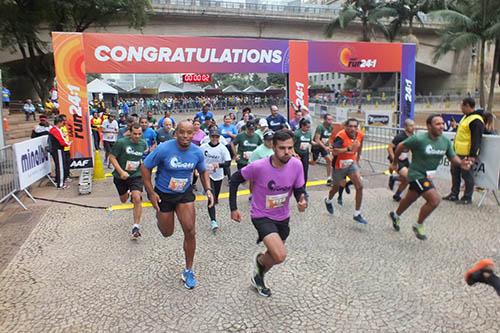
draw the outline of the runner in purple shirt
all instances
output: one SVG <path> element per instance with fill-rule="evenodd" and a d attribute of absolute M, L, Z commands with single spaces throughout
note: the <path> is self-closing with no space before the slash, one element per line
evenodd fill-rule
<path fill-rule="evenodd" d="M 294 141 L 292 132 L 286 130 L 275 132 L 273 139 L 273 145 L 274 155 L 251 163 L 232 175 L 230 183 L 230 200 L 231 218 L 235 221 L 240 222 L 242 218 L 237 206 L 237 194 L 238 186 L 247 180 L 252 181 L 252 197 L 251 220 L 258 232 L 258 243 L 263 241 L 267 249 L 266 253 L 259 253 L 255 259 L 255 270 L 251 280 L 253 285 L 261 296 L 267 297 L 271 296 L 271 292 L 264 282 L 264 274 L 274 266 L 283 262 L 286 257 L 285 241 L 289 234 L 289 223 L 290 213 L 289 202 L 292 192 L 298 203 L 298 208 L 301 213 L 307 208 L 303 169 L 300 160 L 292 157 Z"/>

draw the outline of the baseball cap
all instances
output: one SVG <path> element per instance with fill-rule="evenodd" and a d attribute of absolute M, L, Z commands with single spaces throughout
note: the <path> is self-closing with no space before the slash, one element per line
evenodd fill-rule
<path fill-rule="evenodd" d="M 255 129 L 255 122 L 251 121 L 248 121 L 246 124 L 246 129 Z"/>
<path fill-rule="evenodd" d="M 211 128 L 209 132 L 209 136 L 220 136 L 220 134 L 217 127 L 212 127 L 214 128 Z"/>
<path fill-rule="evenodd" d="M 266 119 L 265 118 L 261 118 L 259 121 L 259 126 L 264 127 L 268 127 L 268 123 Z"/>
<path fill-rule="evenodd" d="M 268 131 L 266 131 L 263 135 L 264 140 L 272 140 L 274 136 L 274 131 L 270 130 Z"/>

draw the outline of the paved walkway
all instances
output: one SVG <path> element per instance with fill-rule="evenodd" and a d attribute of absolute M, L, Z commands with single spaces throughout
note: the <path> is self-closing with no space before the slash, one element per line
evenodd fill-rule
<path fill-rule="evenodd" d="M 130 241 L 131 211 L 108 211 L 56 204 L 50 205 L 18 252 L 0 274 L 0 332 L 236 332 L 500 332 L 500 302 L 493 289 L 487 286 L 467 287 L 462 280 L 464 270 L 479 258 L 490 257 L 500 263 L 500 233 L 499 208 L 490 201 L 480 209 L 472 206 L 458 212 L 452 203 L 444 203 L 430 219 L 428 225 L 429 241 L 416 240 L 410 228 L 417 213 L 417 206 L 404 215 L 401 233 L 394 233 L 386 213 L 395 206 L 388 190 L 379 187 L 366 190 L 364 211 L 370 225 L 361 228 L 352 221 L 353 195 L 346 196 L 346 204 L 331 217 L 325 211 L 322 200 L 326 191 L 324 187 L 311 188 L 311 207 L 302 215 L 294 207 L 286 262 L 269 273 L 266 279 L 274 294 L 269 300 L 259 297 L 250 286 L 251 258 L 262 247 L 255 244 L 256 234 L 249 220 L 247 197 L 239 197 L 240 207 L 245 214 L 244 222 L 238 224 L 230 221 L 226 198 L 222 200 L 218 210 L 221 229 L 215 237 L 210 231 L 204 202 L 197 203 L 197 231 L 198 247 L 194 265 L 200 285 L 190 292 L 180 283 L 180 273 L 183 266 L 182 233 L 178 225 L 173 238 L 163 239 L 155 226 L 153 209 L 144 209 L 142 240 Z M 78 201 L 99 205 L 117 203 L 114 191 L 110 191 L 111 180 L 95 184 L 93 197 L 79 197 Z"/>

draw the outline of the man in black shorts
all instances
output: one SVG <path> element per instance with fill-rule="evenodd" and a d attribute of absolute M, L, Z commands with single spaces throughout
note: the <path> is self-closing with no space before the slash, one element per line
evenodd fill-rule
<path fill-rule="evenodd" d="M 194 127 L 190 121 L 184 120 L 179 123 L 176 132 L 176 139 L 167 141 L 161 144 L 147 156 L 141 168 L 144 184 L 152 204 L 157 212 L 157 224 L 163 237 L 170 237 L 174 231 L 174 211 L 177 216 L 184 233 L 185 268 L 182 273 L 181 277 L 187 289 L 193 289 L 196 285 L 195 275 L 192 269 L 196 247 L 195 228 L 195 197 L 192 186 L 192 176 L 195 169 L 199 172 L 201 181 L 207 195 L 209 208 L 213 207 L 214 202 L 213 191 L 210 187 L 209 176 L 207 171 L 203 154 L 199 147 L 191 143 L 194 133 Z M 151 179 L 152 170 L 156 166 L 157 170 L 154 188 Z"/>
<path fill-rule="evenodd" d="M 400 154 L 399 159 L 397 164 L 398 168 L 394 170 L 391 166 L 389 169 L 390 174 L 389 181 L 389 187 L 391 191 L 392 191 L 397 180 L 401 183 L 392 198 L 398 203 L 401 199 L 401 193 L 404 191 L 408 184 L 407 180 L 408 168 L 410 164 L 408 153 L 408 151 L 404 151 Z M 402 142 L 414 134 L 414 121 L 411 119 L 406 119 L 404 125 L 404 130 L 399 132 L 388 146 L 388 158 L 391 163 L 391 165 L 394 160 L 394 151 L 398 144 Z M 394 176 L 392 172 L 397 170 L 398 176 Z"/>
<path fill-rule="evenodd" d="M 252 182 L 253 190 L 251 214 L 251 220 L 258 232 L 258 242 L 263 242 L 268 250 L 264 253 L 259 253 L 255 259 L 255 267 L 251 282 L 261 296 L 266 297 L 271 296 L 271 292 L 264 282 L 264 275 L 274 266 L 282 263 L 286 257 L 285 241 L 289 234 L 289 224 L 290 214 L 289 201 L 293 192 L 298 204 L 298 212 L 303 212 L 307 207 L 307 202 L 305 198 L 305 188 L 303 168 L 299 159 L 292 158 L 294 141 L 292 132 L 280 130 L 273 135 L 273 145 L 274 155 L 252 162 L 232 175 L 230 182 L 230 199 L 231 218 L 235 221 L 240 222 L 242 218 L 237 208 L 237 190 L 239 185 L 247 180 Z"/>
<path fill-rule="evenodd" d="M 402 152 L 409 150 L 412 152 L 412 160 L 409 168 L 408 175 L 409 189 L 406 195 L 400 202 L 399 206 L 396 211 L 389 213 L 393 226 L 396 231 L 400 231 L 400 216 L 421 196 L 425 199 L 426 203 L 421 207 L 417 221 L 413 226 L 413 230 L 417 238 L 421 240 L 427 239 L 423 223 L 428 216 L 440 205 L 441 198 L 434 186 L 432 179 L 444 155 L 448 158 L 453 165 L 458 165 L 465 170 L 469 170 L 472 164 L 468 159 L 461 160 L 455 153 L 450 140 L 442 135 L 444 128 L 444 123 L 443 118 L 439 115 L 430 115 L 426 121 L 428 131 L 425 133 L 419 133 L 410 137 L 398 145 L 395 151 L 392 166 L 393 170 L 397 168 L 397 162 Z"/>
<path fill-rule="evenodd" d="M 120 202 L 125 203 L 131 197 L 134 207 L 133 212 L 134 224 L 132 230 L 132 238 L 136 239 L 141 236 L 140 229 L 140 222 L 142 210 L 141 200 L 141 194 L 143 190 L 143 183 L 140 171 L 142 157 L 147 148 L 147 144 L 142 138 L 142 130 L 139 124 L 134 124 L 131 129 L 131 133 L 130 137 L 123 137 L 116 142 L 112 149 L 109 159 L 114 168 L 113 175 L 113 180 L 120 197 Z"/>

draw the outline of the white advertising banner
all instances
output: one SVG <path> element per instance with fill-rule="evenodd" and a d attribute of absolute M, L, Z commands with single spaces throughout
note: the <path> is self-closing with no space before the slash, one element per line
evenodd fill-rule
<path fill-rule="evenodd" d="M 349 110 L 346 108 L 341 108 L 337 107 L 336 110 L 336 120 L 334 121 L 341 123 L 345 122 L 348 118 L 348 114 Z"/>
<path fill-rule="evenodd" d="M 13 147 L 17 165 L 18 174 L 20 189 L 23 190 L 40 179 L 50 174 L 51 169 L 51 165 L 48 150 L 48 136 L 47 135 L 13 144 Z"/>
<path fill-rule="evenodd" d="M 393 112 L 391 111 L 381 111 L 375 110 L 371 111 L 367 110 L 365 112 L 365 125 L 372 126 L 377 126 L 392 127 L 392 116 Z"/>
<path fill-rule="evenodd" d="M 476 186 L 491 190 L 496 190 L 499 188 L 500 172 L 500 136 L 488 135 L 483 135 L 479 157 L 477 158 L 473 167 L 475 183 Z M 436 177 L 451 180 L 450 163 L 446 157 L 444 157 L 437 170 Z M 456 133 L 450 132 L 444 132 L 443 134 L 451 140 L 453 141 Z"/>

